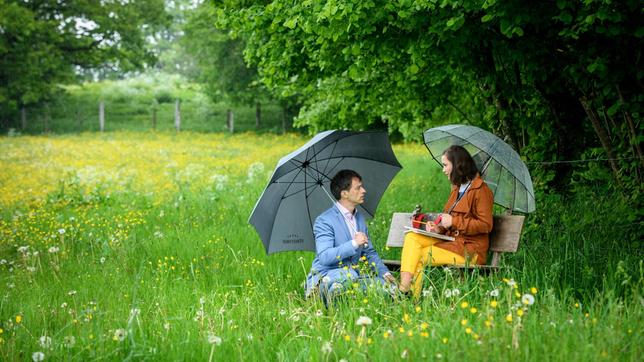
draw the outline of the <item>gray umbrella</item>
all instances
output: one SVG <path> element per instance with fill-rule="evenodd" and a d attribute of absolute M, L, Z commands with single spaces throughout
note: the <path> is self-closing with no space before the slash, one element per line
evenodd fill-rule
<path fill-rule="evenodd" d="M 333 205 L 335 200 L 330 196 L 329 184 L 332 177 L 341 169 L 351 169 L 362 175 L 364 187 L 367 191 L 365 202 L 359 207 L 366 217 L 373 217 L 380 199 L 393 178 L 402 168 L 395 156 L 385 132 L 356 132 L 333 130 L 319 133 L 302 147 L 286 156 L 279 161 L 267 186 L 257 202 L 249 220 L 259 235 L 268 254 L 285 251 L 306 250 L 315 251 L 315 243 L 313 233 L 313 224 L 317 216 Z"/>
<path fill-rule="evenodd" d="M 532 181 L 528 170 L 525 164 L 514 149 L 495 135 L 477 127 L 464 125 L 447 125 L 426 130 L 423 135 L 425 144 L 433 158 L 440 164 L 440 158 L 444 150 L 451 145 L 460 145 L 467 149 L 474 159 L 482 177 L 494 193 L 494 202 L 508 209 L 525 213 L 535 212 L 535 200 Z"/>

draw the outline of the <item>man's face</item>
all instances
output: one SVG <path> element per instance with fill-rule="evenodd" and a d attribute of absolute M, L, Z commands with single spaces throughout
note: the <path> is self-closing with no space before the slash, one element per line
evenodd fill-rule
<path fill-rule="evenodd" d="M 358 205 L 364 203 L 364 198 L 366 191 L 362 183 L 358 178 L 355 177 L 352 179 L 352 183 L 350 189 L 342 192 L 346 196 L 347 200 L 355 205 Z"/>

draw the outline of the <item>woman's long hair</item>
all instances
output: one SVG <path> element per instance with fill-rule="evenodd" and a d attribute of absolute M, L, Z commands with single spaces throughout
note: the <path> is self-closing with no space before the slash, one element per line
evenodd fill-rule
<path fill-rule="evenodd" d="M 467 150 L 461 146 L 454 145 L 447 148 L 443 153 L 452 164 L 452 170 L 449 176 L 450 182 L 454 185 L 460 185 L 468 182 L 474 179 L 479 172 L 479 171 L 473 159 Z"/>

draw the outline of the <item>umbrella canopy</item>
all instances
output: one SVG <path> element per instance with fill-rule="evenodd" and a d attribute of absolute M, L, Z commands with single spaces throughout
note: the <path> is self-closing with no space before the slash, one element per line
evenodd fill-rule
<path fill-rule="evenodd" d="M 368 217 L 373 217 L 380 199 L 393 178 L 402 168 L 393 152 L 386 132 L 356 132 L 333 130 L 319 133 L 299 149 L 282 158 L 278 163 L 268 184 L 256 204 L 248 222 L 254 226 L 262 241 L 268 254 L 284 251 L 306 250 L 315 251 L 315 242 L 313 232 L 313 225 L 316 218 L 334 203 L 329 187 L 331 178 L 341 169 L 352 169 L 360 174 L 367 193 L 365 201 L 359 208 Z"/>
<path fill-rule="evenodd" d="M 425 144 L 433 158 L 440 164 L 442 152 L 451 145 L 460 145 L 467 149 L 472 156 L 483 178 L 494 193 L 494 202 L 508 209 L 524 213 L 529 213 L 535 211 L 535 199 L 532 181 L 528 169 L 515 150 L 501 139 L 489 132 L 473 126 L 461 125 L 447 125 L 426 130 L 423 135 Z"/>

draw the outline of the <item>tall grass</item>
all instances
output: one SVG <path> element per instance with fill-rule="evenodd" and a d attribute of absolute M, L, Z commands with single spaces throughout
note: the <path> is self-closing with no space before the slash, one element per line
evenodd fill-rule
<path fill-rule="evenodd" d="M 51 360 L 340 360 L 434 360 L 639 360 L 642 353 L 642 255 L 640 227 L 612 215 L 629 211 L 609 194 L 573 197 L 540 196 L 536 214 L 528 216 L 518 253 L 503 258 L 506 269 L 495 275 L 460 274 L 446 268 L 428 269 L 423 297 L 417 301 L 357 290 L 327 310 L 319 301 L 303 299 L 302 283 L 314 255 L 300 251 L 267 256 L 247 219 L 277 159 L 307 141 L 299 136 L 148 133 L 118 132 L 106 134 L 0 138 L 0 268 L 0 360 L 29 360 L 39 352 Z M 392 211 L 409 211 L 419 202 L 427 209 L 440 209 L 450 187 L 420 145 L 408 144 L 393 148 L 404 167 L 387 191 L 370 226 L 374 243 L 384 257 L 395 257 L 399 251 L 383 248 Z M 355 325 L 361 315 L 371 318 L 371 325 Z"/>

